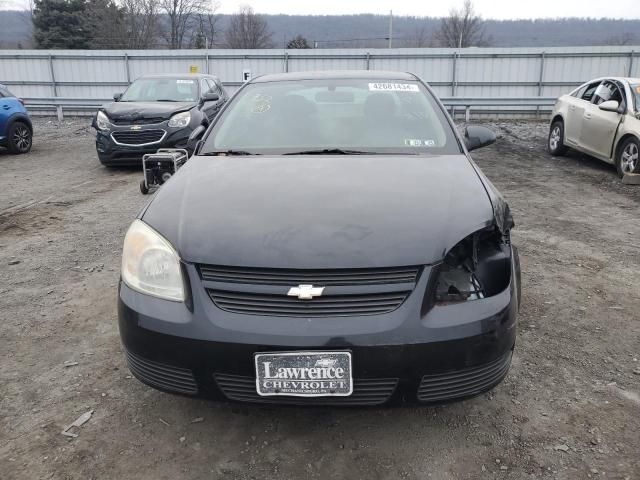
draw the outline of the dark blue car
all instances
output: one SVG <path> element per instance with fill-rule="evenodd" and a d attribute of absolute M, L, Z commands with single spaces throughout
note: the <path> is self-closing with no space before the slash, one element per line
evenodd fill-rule
<path fill-rule="evenodd" d="M 5 86 L 0 84 L 0 147 L 6 147 L 11 153 L 18 154 L 29 152 L 31 148 L 33 131 L 32 124 L 27 111 L 22 100 L 14 96 Z"/>

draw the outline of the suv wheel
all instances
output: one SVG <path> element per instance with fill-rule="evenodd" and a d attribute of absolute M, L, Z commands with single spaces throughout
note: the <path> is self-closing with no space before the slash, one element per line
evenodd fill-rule
<path fill-rule="evenodd" d="M 32 133 L 30 128 L 24 122 L 16 121 L 9 128 L 7 138 L 7 146 L 10 152 L 14 154 L 23 154 L 30 151 L 32 144 Z"/>

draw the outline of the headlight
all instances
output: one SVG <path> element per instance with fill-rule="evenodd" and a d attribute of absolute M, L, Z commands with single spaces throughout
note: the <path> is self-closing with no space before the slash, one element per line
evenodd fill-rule
<path fill-rule="evenodd" d="M 100 111 L 98 111 L 96 118 L 96 124 L 99 130 L 109 130 L 111 126 L 111 125 L 108 118 L 104 112 Z"/>
<path fill-rule="evenodd" d="M 190 112 L 182 112 L 172 116 L 169 121 L 168 124 L 169 127 L 185 127 L 189 125 L 191 118 Z"/>
<path fill-rule="evenodd" d="M 124 282 L 131 288 L 140 292 L 173 301 L 185 301 L 184 289 L 179 256 L 168 241 L 150 227 L 140 220 L 135 220 L 130 227 L 125 237 L 123 249 L 121 275 Z"/>
<path fill-rule="evenodd" d="M 480 299 L 496 295 L 509 286 L 511 272 L 511 249 L 508 235 L 502 235 L 495 227 L 476 232 L 462 240 L 451 249 L 446 256 L 441 267 L 436 285 L 435 299 L 438 304 L 454 303 Z"/>

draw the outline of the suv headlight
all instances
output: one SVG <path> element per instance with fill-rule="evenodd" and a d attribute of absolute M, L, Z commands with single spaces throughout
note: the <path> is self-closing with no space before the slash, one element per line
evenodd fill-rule
<path fill-rule="evenodd" d="M 191 118 L 190 112 L 183 112 L 175 114 L 171 117 L 168 123 L 168 127 L 185 127 L 189 125 Z"/>
<path fill-rule="evenodd" d="M 441 266 L 435 289 L 435 300 L 437 304 L 445 304 L 463 302 L 490 297 L 499 293 L 508 287 L 511 277 L 511 250 L 509 234 L 503 235 L 495 226 L 473 233 L 458 243 L 447 253 Z"/>
<path fill-rule="evenodd" d="M 108 118 L 104 112 L 100 111 L 98 111 L 96 117 L 96 125 L 99 130 L 109 130 L 111 126 L 110 122 Z"/>
<path fill-rule="evenodd" d="M 140 220 L 135 220 L 130 227 L 126 234 L 123 248 L 121 273 L 122 279 L 129 287 L 142 293 L 173 301 L 185 301 L 184 287 L 179 256 L 169 242 L 149 226 Z"/>

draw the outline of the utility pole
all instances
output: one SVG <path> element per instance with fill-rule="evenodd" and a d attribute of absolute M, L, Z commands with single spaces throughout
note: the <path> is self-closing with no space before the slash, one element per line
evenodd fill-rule
<path fill-rule="evenodd" d="M 388 48 L 392 48 L 393 30 L 393 15 L 392 10 L 390 10 L 389 25 L 388 47 Z"/>

